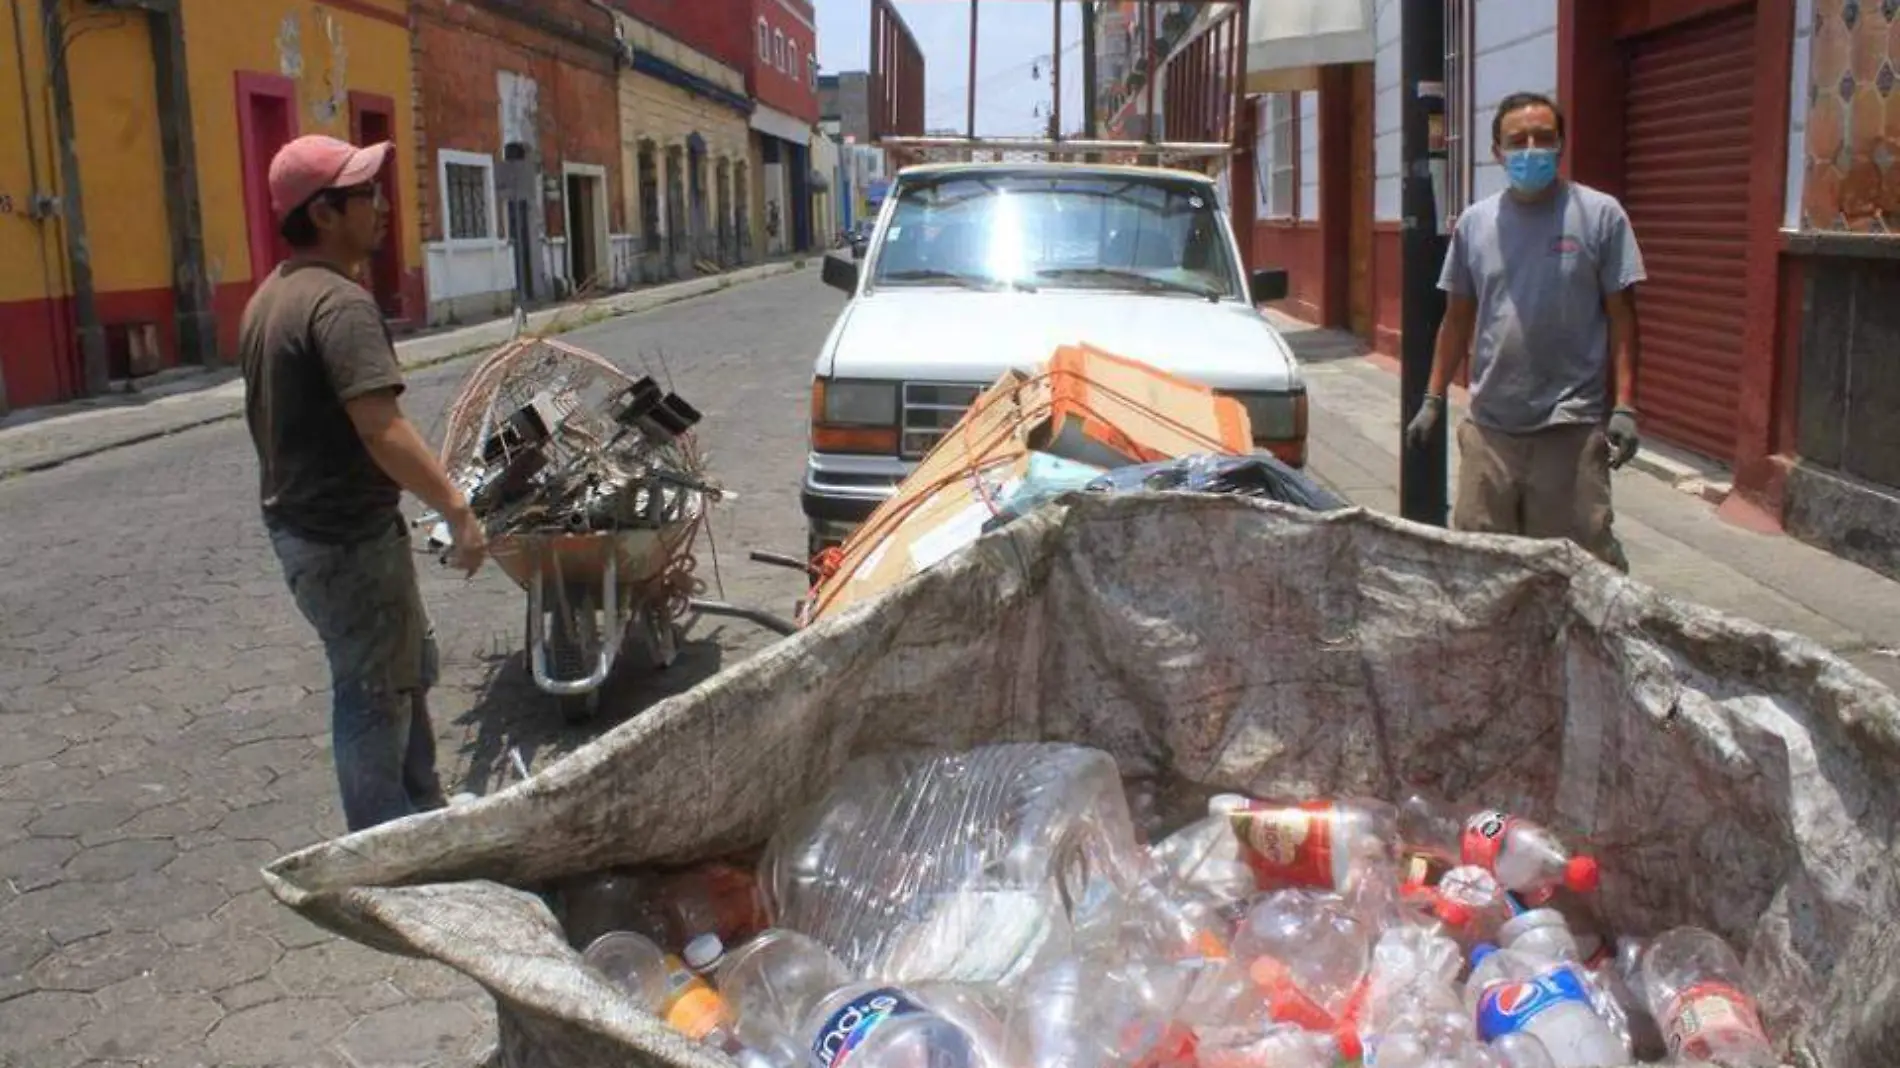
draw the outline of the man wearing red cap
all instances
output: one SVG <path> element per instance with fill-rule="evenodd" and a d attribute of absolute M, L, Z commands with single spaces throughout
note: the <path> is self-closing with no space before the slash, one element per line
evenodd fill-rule
<path fill-rule="evenodd" d="M 377 181 L 391 153 L 389 142 L 361 149 L 329 137 L 306 136 L 286 145 L 272 161 L 268 179 L 273 210 L 293 255 L 270 271 L 244 310 L 239 347 L 246 388 L 246 417 L 260 465 L 263 519 L 294 599 L 323 642 L 333 685 L 333 752 L 346 822 L 352 831 L 444 804 L 425 694 L 435 680 L 437 657 L 399 502 L 406 489 L 446 518 L 453 534 L 455 563 L 472 576 L 487 551 L 481 524 L 397 403 L 405 382 L 380 310 L 355 278 L 386 236 L 388 212 Z"/>

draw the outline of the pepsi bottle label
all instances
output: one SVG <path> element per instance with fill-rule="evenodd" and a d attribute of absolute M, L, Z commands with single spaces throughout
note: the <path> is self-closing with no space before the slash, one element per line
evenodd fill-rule
<path fill-rule="evenodd" d="M 1574 968 L 1567 966 L 1549 971 L 1533 979 L 1505 981 L 1493 984 L 1485 990 L 1479 1001 L 1476 1020 L 1480 1036 L 1488 1043 L 1505 1035 L 1523 1031 L 1538 1014 L 1567 1002 L 1576 1002 L 1591 1010 L 1592 1003 L 1582 978 Z"/>
<path fill-rule="evenodd" d="M 890 1019 L 924 1010 L 895 988 L 881 988 L 864 993 L 843 1005 L 828 1018 L 811 1046 L 818 1063 L 826 1068 L 840 1068 L 878 1025 Z"/>

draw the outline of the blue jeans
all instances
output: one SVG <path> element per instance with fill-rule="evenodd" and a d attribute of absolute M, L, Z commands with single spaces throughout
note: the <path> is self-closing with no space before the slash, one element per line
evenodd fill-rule
<path fill-rule="evenodd" d="M 311 541 L 279 527 L 270 528 L 271 540 L 298 608 L 320 636 L 328 660 L 333 694 L 333 756 L 347 826 L 351 832 L 445 804 L 437 773 L 434 734 L 427 707 L 427 692 L 437 679 L 439 664 L 432 629 L 423 605 L 408 536 L 399 517 L 393 517 L 388 533 L 360 542 L 339 544 Z"/>

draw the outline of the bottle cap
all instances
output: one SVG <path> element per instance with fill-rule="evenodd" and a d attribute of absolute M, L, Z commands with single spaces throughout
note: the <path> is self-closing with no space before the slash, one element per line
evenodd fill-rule
<path fill-rule="evenodd" d="M 687 966 L 697 972 L 706 970 L 718 962 L 724 952 L 723 944 L 717 934 L 706 933 L 695 937 L 689 941 L 684 950 L 683 959 Z"/>
<path fill-rule="evenodd" d="M 1592 893 L 1598 888 L 1600 875 L 1598 863 L 1592 856 L 1575 856 L 1566 865 L 1564 881 L 1567 888 L 1576 893 Z"/>
<path fill-rule="evenodd" d="M 1490 943 L 1481 943 L 1474 946 L 1470 952 L 1469 963 L 1473 969 L 1479 967 L 1487 959 L 1498 951 L 1498 947 Z"/>

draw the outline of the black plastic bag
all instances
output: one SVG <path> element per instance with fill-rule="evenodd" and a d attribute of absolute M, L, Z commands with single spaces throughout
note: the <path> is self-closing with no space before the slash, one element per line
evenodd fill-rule
<path fill-rule="evenodd" d="M 1245 456 L 1198 454 L 1167 461 L 1116 468 L 1084 486 L 1084 493 L 1122 493 L 1152 491 L 1179 491 L 1267 498 L 1321 512 L 1351 507 L 1349 503 L 1298 470 L 1263 452 Z"/>

